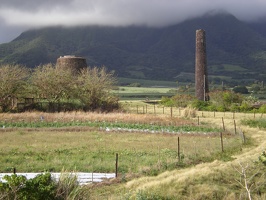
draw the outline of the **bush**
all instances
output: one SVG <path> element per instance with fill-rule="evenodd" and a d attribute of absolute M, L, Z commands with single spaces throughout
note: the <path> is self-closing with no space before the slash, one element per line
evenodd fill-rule
<path fill-rule="evenodd" d="M 233 88 L 233 91 L 236 93 L 244 94 L 248 94 L 248 88 L 247 90 L 246 86 L 237 86 Z"/>
<path fill-rule="evenodd" d="M 266 167 L 266 153 L 264 150 L 261 155 L 259 157 L 259 161 L 261 161 Z"/>
<path fill-rule="evenodd" d="M 196 100 L 196 97 L 191 95 L 182 94 L 178 94 L 176 95 L 171 98 L 174 104 L 174 106 L 179 107 L 187 107 L 187 106 L 192 104 L 192 102 Z"/>
<path fill-rule="evenodd" d="M 162 105 L 167 106 L 169 107 L 174 106 L 174 102 L 172 98 L 166 97 L 162 97 L 161 101 L 160 102 Z"/>
<path fill-rule="evenodd" d="M 60 178 L 58 184 L 52 178 L 50 173 L 45 173 L 36 176 L 35 178 L 27 180 L 25 176 L 19 176 L 16 174 L 9 176 L 4 176 L 4 180 L 7 182 L 0 182 L 0 199 L 10 199 L 33 200 L 49 200 L 78 199 L 85 199 L 87 194 L 83 187 L 79 186 L 77 181 L 77 177 L 71 174 L 67 173 L 61 173 Z"/>
<path fill-rule="evenodd" d="M 10 176 L 4 176 L 4 180 L 8 181 L 4 183 L 0 182 L 0 193 L 2 198 L 7 199 L 23 199 L 32 200 L 45 199 L 49 200 L 52 199 L 56 199 L 55 196 L 55 183 L 52 179 L 50 173 L 44 173 L 46 174 L 41 174 L 32 179 L 27 180 L 25 176 L 19 176 L 16 174 L 14 174 Z"/>
<path fill-rule="evenodd" d="M 262 113 L 266 113 L 266 104 L 265 104 L 261 106 L 260 105 L 259 112 Z"/>
<path fill-rule="evenodd" d="M 192 107 L 197 109 L 200 110 L 206 110 L 207 108 L 210 104 L 208 101 L 194 100 L 191 105 Z"/>

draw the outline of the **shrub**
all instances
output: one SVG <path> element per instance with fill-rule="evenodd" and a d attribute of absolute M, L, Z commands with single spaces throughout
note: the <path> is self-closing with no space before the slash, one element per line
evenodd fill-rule
<path fill-rule="evenodd" d="M 237 86 L 233 88 L 233 91 L 236 93 L 244 94 L 248 94 L 248 89 L 244 86 Z"/>
<path fill-rule="evenodd" d="M 264 150 L 260 156 L 259 155 L 259 159 L 266 167 L 266 153 Z"/>
<path fill-rule="evenodd" d="M 72 174 L 68 173 L 61 173 L 59 181 L 57 183 L 52 178 L 50 173 L 46 173 L 42 174 L 38 174 L 35 178 L 27 180 L 25 176 L 19 176 L 16 174 L 9 176 L 4 176 L 4 180 L 7 182 L 0 182 L 0 199 L 10 199 L 33 200 L 40 200 L 44 199 L 48 200 L 77 199 L 83 199 L 87 197 L 86 191 L 83 187 L 79 186 L 77 181 L 77 177 Z"/>
<path fill-rule="evenodd" d="M 242 112 L 250 111 L 252 108 L 250 104 L 246 102 L 244 102 L 240 105 L 239 110 Z"/>
<path fill-rule="evenodd" d="M 232 91 L 227 90 L 225 91 L 214 91 L 209 93 L 210 97 L 210 101 L 211 105 L 215 106 L 215 108 L 218 111 L 235 111 L 239 110 L 239 106 L 243 101 L 244 97 L 240 94 L 236 93 Z M 212 108 L 213 110 L 214 108 L 214 107 Z"/>
<path fill-rule="evenodd" d="M 207 108 L 210 104 L 208 101 L 194 100 L 191 105 L 192 107 L 197 109 L 200 110 L 206 110 Z"/>
<path fill-rule="evenodd" d="M 262 113 L 266 113 L 266 104 L 265 104 L 261 106 L 260 105 L 259 112 Z"/>
<path fill-rule="evenodd" d="M 195 99 L 196 101 L 196 97 L 191 95 L 182 94 L 178 94 L 172 97 L 172 98 L 174 105 L 174 106 L 179 107 L 186 107 L 191 104 Z"/>
<path fill-rule="evenodd" d="M 161 101 L 160 102 L 162 105 L 167 106 L 169 107 L 174 106 L 174 102 L 172 98 L 166 97 L 162 97 Z"/>
<path fill-rule="evenodd" d="M 50 173 L 44 173 L 46 174 L 41 174 L 32 179 L 27 180 L 25 176 L 19 176 L 16 174 L 14 174 L 10 176 L 4 176 L 4 179 L 8 182 L 2 183 L 1 181 L 0 185 L 0 189 L 1 195 L 4 199 L 23 199 L 28 200 L 45 199 L 49 200 L 50 199 L 56 199 L 55 196 L 55 183 L 52 179 Z"/>

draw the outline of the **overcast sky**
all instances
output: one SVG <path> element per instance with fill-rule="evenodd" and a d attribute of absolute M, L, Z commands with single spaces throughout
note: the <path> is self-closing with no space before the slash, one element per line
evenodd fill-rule
<path fill-rule="evenodd" d="M 134 25 L 164 26 L 180 22 L 192 17 L 200 16 L 210 11 L 220 12 L 225 11 L 234 15 L 241 20 L 256 20 L 262 18 L 266 19 L 266 0 L 0 0 L 0 43 L 11 41 L 22 32 L 28 29 L 48 26 L 61 25 L 69 26 L 98 24 L 101 25 Z"/>

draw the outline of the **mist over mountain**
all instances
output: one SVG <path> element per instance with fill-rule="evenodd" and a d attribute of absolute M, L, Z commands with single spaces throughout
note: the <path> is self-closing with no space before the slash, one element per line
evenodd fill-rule
<path fill-rule="evenodd" d="M 233 80 L 249 79 L 260 80 L 266 80 L 266 21 L 249 23 L 241 21 L 232 15 L 228 14 L 208 14 L 198 18 L 194 18 L 172 26 L 152 28 L 145 26 L 83 26 L 67 28 L 65 27 L 53 27 L 37 29 L 24 32 L 10 43 L 0 44 L 0 63 L 17 63 L 25 65 L 31 68 L 41 64 L 50 63 L 55 63 L 57 58 L 64 55 L 74 55 L 86 57 L 88 65 L 93 66 L 105 66 L 110 70 L 115 70 L 118 76 L 123 77 L 164 80 L 177 80 L 182 79 L 182 73 L 194 73 L 195 57 L 195 33 L 197 29 L 204 29 L 206 32 L 207 48 L 207 59 L 209 75 L 221 79 L 223 75 L 229 77 Z"/>

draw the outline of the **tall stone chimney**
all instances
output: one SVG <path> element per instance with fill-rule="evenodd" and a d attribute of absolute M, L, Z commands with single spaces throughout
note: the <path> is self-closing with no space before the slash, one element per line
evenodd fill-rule
<path fill-rule="evenodd" d="M 198 99 L 198 100 L 207 101 L 209 100 L 209 96 L 208 95 L 209 91 L 208 84 L 207 63 L 206 52 L 206 44 L 205 31 L 201 29 L 197 30 L 196 31 L 196 48 L 195 67 L 195 94 Z"/>

